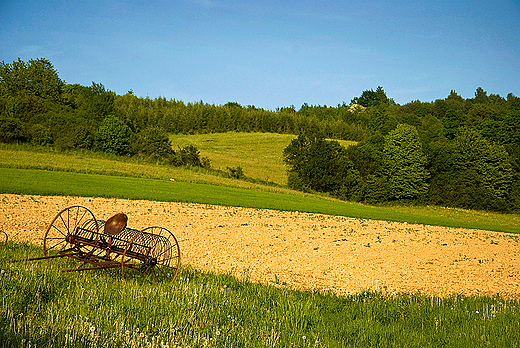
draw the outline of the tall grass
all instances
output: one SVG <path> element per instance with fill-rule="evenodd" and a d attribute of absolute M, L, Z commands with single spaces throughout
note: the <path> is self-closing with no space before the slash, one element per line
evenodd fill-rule
<path fill-rule="evenodd" d="M 10 243 L 0 248 L 0 341 L 3 347 L 391 347 L 476 347 L 480 346 L 511 347 L 520 345 L 520 321 L 518 315 L 518 301 L 496 297 L 470 297 L 456 296 L 449 298 L 434 297 L 417 294 L 387 295 L 376 292 L 363 292 L 344 297 L 328 294 L 296 291 L 261 285 L 229 276 L 204 273 L 185 267 L 173 283 L 149 285 L 138 280 L 124 282 L 116 271 L 86 271 L 82 273 L 62 273 L 58 271 L 70 266 L 71 260 L 52 260 L 12 263 L 7 260 L 41 255 L 41 249 L 27 245 Z"/>

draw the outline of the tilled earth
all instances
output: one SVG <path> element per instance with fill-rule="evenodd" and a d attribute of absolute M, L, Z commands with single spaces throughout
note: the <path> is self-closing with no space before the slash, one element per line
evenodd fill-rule
<path fill-rule="evenodd" d="M 80 197 L 33 196 L 2 194 L 0 198 L 0 229 L 6 232 L 11 240 L 26 241 L 41 246 L 47 226 L 61 209 L 74 205 L 84 206 L 92 211 L 97 219 L 105 220 L 116 213 L 123 212 L 129 216 L 128 226 L 137 229 L 153 226 L 161 226 L 173 232 L 179 241 L 183 264 L 190 264 L 197 269 L 230 274 L 267 284 L 347 294 L 370 289 L 391 293 L 420 293 L 441 296 L 453 294 L 476 295 L 500 295 L 506 297 L 520 298 L 520 265 L 517 257 L 519 242 L 517 235 L 477 230 L 418 225 L 315 214 L 182 203 L 173 203 Z"/>

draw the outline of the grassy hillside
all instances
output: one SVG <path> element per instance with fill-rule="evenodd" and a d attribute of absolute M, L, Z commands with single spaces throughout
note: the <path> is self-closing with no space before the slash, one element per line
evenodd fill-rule
<path fill-rule="evenodd" d="M 225 275 L 208 274 L 184 266 L 173 285 L 122 281 L 119 272 L 103 272 L 61 273 L 61 269 L 70 268 L 70 260 L 52 260 L 12 263 L 8 260 L 42 256 L 42 249 L 27 244 L 10 242 L 0 246 L 0 346 L 11 347 L 231 347 L 346 347 L 402 347 L 417 346 L 434 347 L 519 346 L 520 322 L 517 311 L 519 301 L 497 297 L 473 297 L 455 296 L 447 298 L 417 294 L 403 294 L 389 295 L 368 291 L 345 297 L 265 286 L 241 280 Z M 44 149 L 40 151 L 5 145 L 0 148 L 0 193 L 97 196 L 170 201 L 182 201 L 286 210 L 294 210 L 377 219 L 480 228 L 520 233 L 520 216 L 433 207 L 374 207 L 334 200 L 327 197 L 305 194 L 281 188 L 225 178 L 201 171 L 145 163 L 129 158 L 121 158 L 89 153 L 59 153 Z M 202 136 L 185 136 L 190 142 Z M 228 134 L 230 144 L 237 140 Z M 244 153 L 256 152 L 253 147 Z"/>
<path fill-rule="evenodd" d="M 225 175 L 207 171 L 201 168 L 189 168 L 169 166 L 145 162 L 134 158 L 107 155 L 99 153 L 87 152 L 59 152 L 44 148 L 33 149 L 26 146 L 9 146 L 0 144 L 0 167 L 9 168 L 30 169 L 91 174 L 99 174 L 112 176 L 131 177 L 183 181 L 235 187 L 262 189 L 276 189 L 253 183 L 230 179 Z"/>
<path fill-rule="evenodd" d="M 172 135 L 170 138 L 174 148 L 192 145 L 198 148 L 203 156 L 210 158 L 213 167 L 225 171 L 227 167 L 235 168 L 239 166 L 243 169 L 245 175 L 248 177 L 265 181 L 270 181 L 280 185 L 287 185 L 287 179 L 286 166 L 284 165 L 282 157 L 283 151 L 296 136 L 288 134 L 260 133 L 245 133 L 229 132 L 227 133 L 219 133 L 188 135 Z M 348 141 L 338 141 L 344 146 L 348 146 L 356 142 Z"/>

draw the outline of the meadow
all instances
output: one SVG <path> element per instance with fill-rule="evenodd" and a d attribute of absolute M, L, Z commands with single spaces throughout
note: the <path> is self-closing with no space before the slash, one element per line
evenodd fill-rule
<path fill-rule="evenodd" d="M 280 185 L 270 185 L 260 182 L 232 179 L 221 173 L 197 168 L 176 167 L 146 162 L 139 159 L 87 152 L 58 152 L 48 148 L 38 148 L 2 144 L 0 148 L 0 193 L 117 197 L 121 198 L 187 202 L 232 206 L 321 213 L 371 219 L 481 229 L 494 231 L 520 233 L 520 216 L 516 214 L 506 214 L 429 206 L 373 206 L 336 200 L 324 195 L 308 194 L 292 190 Z M 226 147 L 238 146 L 237 140 L 225 133 L 210 135 L 219 139 L 218 143 L 227 143 Z M 264 133 L 250 135 L 256 142 L 268 137 Z M 279 147 L 286 142 L 282 142 L 269 150 L 279 154 Z M 262 166 L 270 166 L 270 161 L 260 162 Z M 203 135 L 193 135 L 194 139 L 203 139 Z M 289 142 L 289 136 L 283 136 L 284 141 Z M 272 154 L 265 157 L 274 158 Z M 260 174 L 252 177 L 258 179 Z"/>
<path fill-rule="evenodd" d="M 62 273 L 69 260 L 9 263 L 9 260 L 41 256 L 42 250 L 37 246 L 9 241 L 0 247 L 0 340 L 5 347 L 320 347 L 511 347 L 520 345 L 520 322 L 518 314 L 518 300 L 497 297 L 433 296 L 416 293 L 390 295 L 368 290 L 348 296 L 339 296 L 329 293 L 297 291 L 278 286 L 268 286 L 248 281 L 246 273 L 241 280 L 231 276 L 202 272 L 185 264 L 173 284 L 147 284 L 137 280 L 123 282 L 118 272 L 100 271 L 77 273 Z M 283 187 L 232 179 L 199 170 L 171 167 L 90 153 L 66 153 L 4 145 L 0 150 L 0 193 L 113 197 L 201 203 L 311 212 L 395 221 L 415 222 L 448 226 L 481 228 L 496 231 L 520 233 L 519 216 L 434 207 L 378 207 L 342 202 L 327 197 L 294 192 Z M 242 165 L 228 158 L 222 160 L 222 166 Z M 210 150 L 201 148 L 202 155 L 210 157 Z M 260 181 L 269 178 L 258 174 Z M 268 181 L 276 182 L 273 174 Z M 249 167 L 243 164 L 247 176 Z"/>
<path fill-rule="evenodd" d="M 418 293 L 389 296 L 378 292 L 366 291 L 347 296 L 338 296 L 326 293 L 296 291 L 278 287 L 268 286 L 229 276 L 200 272 L 186 265 L 172 284 L 161 283 L 152 285 L 135 280 L 123 282 L 117 272 L 93 271 L 78 273 L 63 273 L 58 270 L 71 266 L 68 260 L 9 263 L 9 260 L 41 255 L 41 249 L 27 244 L 10 242 L 0 247 L 0 339 L 2 347 L 438 347 L 512 347 L 520 344 L 520 321 L 518 315 L 518 300 L 495 297 L 468 297 L 457 295 L 448 298 L 422 295 Z"/>
<path fill-rule="evenodd" d="M 271 182 L 281 185 L 287 185 L 287 177 L 286 168 L 282 160 L 283 151 L 296 136 L 291 134 L 261 133 L 228 132 L 226 133 L 215 133 L 191 135 L 186 135 L 178 134 L 169 136 L 174 148 L 192 145 L 199 149 L 202 156 L 210 158 L 213 167 L 225 171 L 229 167 L 233 168 L 240 167 L 242 168 L 246 176 L 267 182 Z M 348 146 L 357 143 L 352 141 L 337 140 L 343 146 Z"/>

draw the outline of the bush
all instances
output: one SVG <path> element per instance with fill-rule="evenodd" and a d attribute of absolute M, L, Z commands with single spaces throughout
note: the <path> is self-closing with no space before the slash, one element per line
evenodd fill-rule
<path fill-rule="evenodd" d="M 134 138 L 130 148 L 130 152 L 147 158 L 153 160 L 166 160 L 167 162 L 171 162 L 175 153 L 172 148 L 171 143 L 166 132 L 159 128 L 155 127 L 149 127 L 139 132 Z"/>
<path fill-rule="evenodd" d="M 131 132 L 130 128 L 117 117 L 113 115 L 108 115 L 101 124 L 99 128 L 96 140 L 96 147 L 100 150 L 106 153 L 120 155 L 128 154 L 130 149 L 130 142 Z"/>
<path fill-rule="evenodd" d="M 244 177 L 244 174 L 242 169 L 239 165 L 237 168 L 231 167 L 228 166 L 227 169 L 229 171 L 229 175 L 231 178 L 240 179 Z"/>
<path fill-rule="evenodd" d="M 21 121 L 17 119 L 10 117 L 5 117 L 0 119 L 0 142 L 7 143 L 11 143 L 22 142 L 26 140 L 25 132 L 24 131 L 24 127 Z"/>
<path fill-rule="evenodd" d="M 30 131 L 31 135 L 31 144 L 36 145 L 51 145 L 53 142 L 52 135 L 49 127 L 39 124 L 35 124 L 37 125 L 32 126 Z"/>

